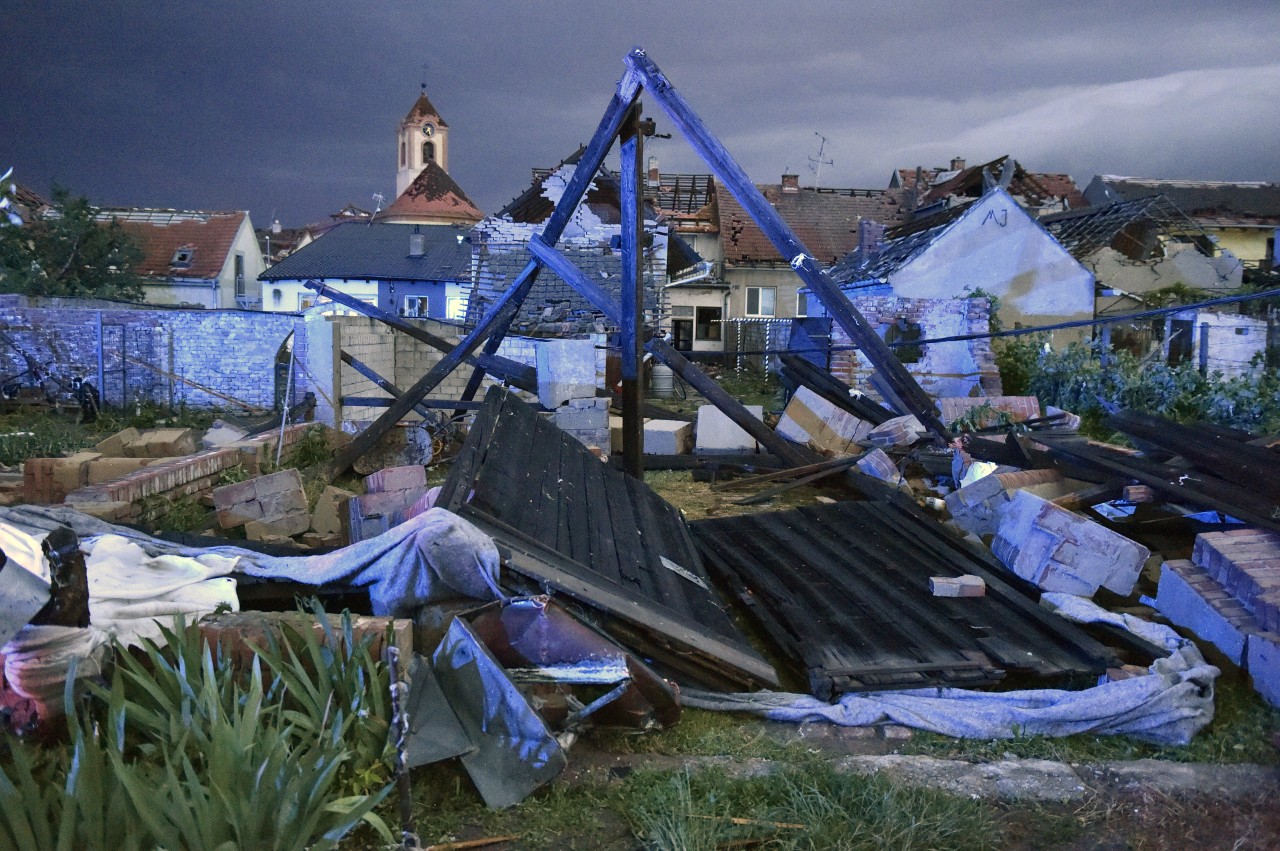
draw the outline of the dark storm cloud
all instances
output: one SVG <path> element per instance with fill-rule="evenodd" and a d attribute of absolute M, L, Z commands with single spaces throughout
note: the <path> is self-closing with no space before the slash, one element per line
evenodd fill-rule
<path fill-rule="evenodd" d="M 1274 40 L 1280 9 L 1274 2 L 1205 4 L 1181 2 L 1053 3 L 749 3 L 441 2 L 407 3 L 7 3 L 0 12 L 5 49 L 0 56 L 0 164 L 42 192 L 55 180 L 104 204 L 251 209 L 259 225 L 275 214 L 290 225 L 315 220 L 349 202 L 368 207 L 375 192 L 391 195 L 394 172 L 394 129 L 414 99 L 425 62 L 429 96 L 452 127 L 450 170 L 481 208 L 493 211 L 525 187 L 532 167 L 553 164 L 589 138 L 620 74 L 627 49 L 642 44 L 756 180 L 774 182 L 786 167 L 805 176 L 820 133 L 828 137 L 823 184 L 879 187 L 895 167 L 942 164 L 956 154 L 977 162 L 1009 152 L 1035 170 L 1071 172 L 1082 184 L 1097 172 L 1197 178 L 1278 179 L 1273 128 L 1280 125 Z M 648 149 L 667 170 L 705 170 L 681 142 L 654 140 Z"/>

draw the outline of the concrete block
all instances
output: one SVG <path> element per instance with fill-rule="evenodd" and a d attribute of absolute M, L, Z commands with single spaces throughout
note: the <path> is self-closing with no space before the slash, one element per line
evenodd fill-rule
<path fill-rule="evenodd" d="M 981 577 L 974 575 L 962 575 L 957 577 L 933 577 L 929 578 L 930 592 L 935 597 L 981 597 L 985 596 L 986 587 L 985 582 Z"/>
<path fill-rule="evenodd" d="M 344 529 L 342 519 L 345 513 L 347 501 L 356 495 L 344 489 L 328 485 L 318 498 L 315 509 L 312 515 L 311 530 L 323 536 L 340 535 Z"/>
<path fill-rule="evenodd" d="M 692 450 L 693 438 L 693 423 L 671 420 L 649 420 L 644 423 L 643 436 L 643 450 L 645 454 L 672 455 L 688 454 Z"/>
<path fill-rule="evenodd" d="M 245 534 L 249 540 L 262 541 L 272 537 L 291 537 L 307 531 L 310 525 L 310 516 L 304 512 L 300 514 L 291 514 L 272 520 L 253 520 L 245 523 Z"/>
<path fill-rule="evenodd" d="M 251 479 L 257 498 L 262 499 L 270 495 L 295 491 L 300 493 L 303 489 L 303 485 L 300 472 L 296 469 L 290 468 L 272 474 Z"/>
<path fill-rule="evenodd" d="M 559 339 L 538 341 L 536 349 L 536 364 L 539 402 L 546 408 L 555 409 L 572 399 L 595 397 L 596 385 L 595 348 L 590 339 L 580 340 Z"/>
<path fill-rule="evenodd" d="M 1070 512 L 1026 491 L 1018 491 L 1004 509 L 992 547 L 997 557 L 1014 572 L 1045 590 L 1092 596 L 1100 586 L 1124 596 L 1131 592 L 1144 562 L 1150 554 L 1148 549 L 1088 519 Z"/>
<path fill-rule="evenodd" d="M 423 465 L 407 465 L 403 466 L 384 468 L 366 477 L 364 482 L 367 493 L 403 490 L 420 490 L 426 488 L 426 471 Z"/>
<path fill-rule="evenodd" d="M 141 433 L 137 428 L 129 427 L 99 442 L 95 447 L 96 451 L 107 457 L 124 457 L 127 445 L 140 439 Z"/>
<path fill-rule="evenodd" d="M 1247 658 L 1246 667 L 1256 689 L 1264 699 L 1273 706 L 1280 707 L 1280 635 L 1273 632 L 1268 632 L 1250 635 L 1247 644 Z"/>
<path fill-rule="evenodd" d="M 88 484 L 88 466 L 90 462 L 102 457 L 100 453 L 94 452 L 80 452 L 64 458 L 55 459 L 52 470 L 53 496 L 55 500 L 62 498 L 66 495 Z"/>
<path fill-rule="evenodd" d="M 622 452 L 622 435 L 623 421 L 621 416 L 609 416 L 608 421 L 610 436 L 610 453 L 618 453 Z"/>
<path fill-rule="evenodd" d="M 199 448 L 195 429 L 172 429 L 166 428 L 149 430 L 142 433 L 136 440 L 125 445 L 125 454 L 130 457 L 142 457 L 155 458 L 184 456 L 195 453 Z"/>
<path fill-rule="evenodd" d="M 203 448 L 220 448 L 243 441 L 247 435 L 247 431 L 243 428 L 216 419 L 212 426 L 202 437 L 200 443 Z"/>
<path fill-rule="evenodd" d="M 262 520 L 273 520 L 296 514 L 309 514 L 308 502 L 305 494 L 301 489 L 278 492 L 259 497 L 257 501 L 262 508 Z"/>
<path fill-rule="evenodd" d="M 759 451 L 757 443 L 751 436 L 713 405 L 704 405 L 698 408 L 695 431 L 695 452 L 699 454 L 753 454 Z M 763 405 L 746 406 L 747 411 L 758 420 L 763 420 Z"/>
<path fill-rule="evenodd" d="M 136 518 L 139 512 L 132 503 L 111 501 L 113 502 L 88 502 L 75 504 L 75 510 L 104 521 L 113 523 L 128 522 Z"/>
<path fill-rule="evenodd" d="M 865 439 L 873 428 L 872 424 L 844 411 L 802 385 L 793 395 L 775 431 L 792 442 L 809 445 L 828 455 L 850 455 L 860 450 L 856 442 Z"/>
<path fill-rule="evenodd" d="M 566 406 L 552 413 L 552 420 L 557 427 L 565 431 L 607 430 L 609 426 L 608 410 L 571 408 Z"/>

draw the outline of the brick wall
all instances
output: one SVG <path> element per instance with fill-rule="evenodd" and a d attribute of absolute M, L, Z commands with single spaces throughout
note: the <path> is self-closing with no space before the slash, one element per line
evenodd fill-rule
<path fill-rule="evenodd" d="M 934 398 L 976 395 L 1001 395 L 1000 381 L 989 339 L 924 345 L 919 360 L 905 365 L 925 392 Z M 850 300 L 868 322 L 883 333 L 901 317 L 921 329 L 921 339 L 989 332 L 989 302 L 985 299 L 915 299 L 886 295 L 855 297 Z M 868 382 L 872 369 L 870 361 L 859 350 L 849 348 L 832 353 L 831 373 L 853 387 L 875 395 Z M 851 340 L 839 326 L 833 323 L 832 344 L 835 348 L 851 346 Z"/>
<path fill-rule="evenodd" d="M 133 404 L 140 401 L 199 407 L 227 408 L 230 403 L 185 382 L 189 381 L 262 408 L 274 407 L 276 390 L 276 358 L 289 335 L 303 326 L 301 316 L 236 310 L 191 310 L 133 307 L 98 300 L 40 299 L 9 295 L 0 296 L 0 332 L 9 343 L 0 353 L 0 369 L 7 377 L 27 371 L 29 359 L 46 370 L 45 387 L 54 392 L 69 393 L 71 380 L 79 375 L 96 383 L 100 351 L 105 375 L 100 391 L 105 405 Z M 308 378 L 296 370 L 293 383 L 295 401 L 311 388 Z M 298 354 L 305 359 L 305 335 L 299 335 Z M 178 376 L 172 379 L 156 369 Z"/>

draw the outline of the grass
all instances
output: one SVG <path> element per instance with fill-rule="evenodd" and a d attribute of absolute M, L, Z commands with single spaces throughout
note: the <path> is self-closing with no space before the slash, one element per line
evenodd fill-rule
<path fill-rule="evenodd" d="M 739 777 L 718 768 L 638 771 L 619 778 L 550 786 L 517 807 L 493 812 L 479 804 L 464 775 L 443 767 L 428 767 L 415 775 L 415 828 L 424 844 L 506 835 L 518 836 L 513 847 L 532 849 L 633 849 L 638 839 L 644 847 L 688 851 L 754 845 L 775 849 L 970 849 L 994 847 L 1000 834 L 997 809 L 989 804 L 935 791 L 907 787 L 881 777 L 839 772 L 824 761 L 811 759 L 790 764 L 767 776 Z M 370 830 L 357 837 L 375 848 Z"/>
<path fill-rule="evenodd" d="M 79 423 L 79 409 L 64 411 L 16 411 L 0 414 L 0 464 L 12 466 L 32 457 L 58 457 L 92 447 L 106 437 L 128 427 L 143 429 L 161 427 L 194 428 L 207 429 L 220 412 L 184 408 L 168 409 L 153 405 L 143 405 L 128 411 L 104 411 L 94 423 Z"/>

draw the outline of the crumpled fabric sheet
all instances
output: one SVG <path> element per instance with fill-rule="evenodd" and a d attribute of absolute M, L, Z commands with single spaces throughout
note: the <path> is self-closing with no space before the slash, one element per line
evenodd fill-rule
<path fill-rule="evenodd" d="M 503 598 L 498 585 L 499 557 L 494 541 L 465 519 L 436 507 L 395 527 L 381 535 L 321 556 L 274 557 L 231 546 L 192 548 L 155 539 L 143 533 L 95 519 L 64 506 L 23 506 L 0 508 L 0 521 L 40 535 L 58 525 L 70 526 L 82 540 L 105 534 L 119 535 L 137 544 L 149 556 L 177 555 L 192 557 L 219 556 L 236 560 L 236 570 L 257 577 L 292 580 L 308 584 L 343 583 L 369 587 L 375 615 L 399 617 L 411 616 L 421 605 L 443 599 L 462 596 L 486 600 Z"/>
<path fill-rule="evenodd" d="M 93 627 L 81 628 L 27 624 L 1 649 L 6 687 L 34 702 L 40 719 L 61 715 L 70 665 L 76 663 L 76 680 L 101 675 L 105 649 L 111 640 L 111 632 Z"/>
<path fill-rule="evenodd" d="M 1158 744 L 1185 745 L 1213 718 L 1213 686 L 1220 670 L 1206 663 L 1196 646 L 1167 627 L 1127 615 L 1114 614 L 1079 596 L 1045 593 L 1041 601 L 1075 622 L 1103 622 L 1117 625 L 1171 651 L 1169 656 L 1154 661 L 1147 675 L 1118 681 L 1107 681 L 1088 689 L 1077 691 L 1050 689 L 997 692 L 942 688 L 845 694 L 831 704 L 806 695 L 764 691 L 755 693 L 725 694 L 682 688 L 682 704 L 696 708 L 757 714 L 775 721 L 799 723 L 825 720 L 843 726 L 865 726 L 889 722 L 959 738 L 1004 739 L 1030 735 L 1065 736 L 1081 733 L 1107 735 L 1122 734 Z"/>
<path fill-rule="evenodd" d="M 213 612 L 223 605 L 236 612 L 239 608 L 235 581 L 227 576 L 235 569 L 237 559 L 215 554 L 203 554 L 193 558 L 174 554 L 149 556 L 138 543 L 117 535 L 104 535 L 88 539 L 81 547 L 85 551 L 91 622 L 94 627 L 105 630 L 126 646 L 141 644 L 143 639 L 160 639 L 163 627 L 171 626 L 176 615 L 196 617 Z"/>

